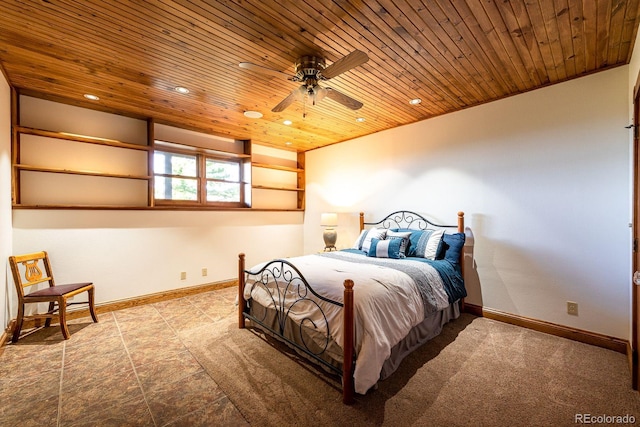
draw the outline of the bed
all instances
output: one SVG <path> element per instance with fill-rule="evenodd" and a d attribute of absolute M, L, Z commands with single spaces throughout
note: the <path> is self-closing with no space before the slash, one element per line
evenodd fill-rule
<path fill-rule="evenodd" d="M 270 261 L 245 269 L 245 254 L 239 254 L 238 273 L 239 328 L 246 328 L 246 322 L 284 342 L 300 354 L 341 379 L 344 403 L 353 403 L 355 393 L 364 394 L 381 380 L 392 374 L 409 353 L 440 333 L 444 324 L 460 316 L 466 294 L 463 278 L 464 214 L 459 211 L 457 225 L 439 225 L 412 211 L 397 211 L 376 222 L 364 222 L 364 214 L 360 213 L 360 234 L 350 249 Z"/>

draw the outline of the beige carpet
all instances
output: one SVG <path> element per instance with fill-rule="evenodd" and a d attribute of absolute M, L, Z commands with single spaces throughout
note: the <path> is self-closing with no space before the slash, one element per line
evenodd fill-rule
<path fill-rule="evenodd" d="M 354 406 L 343 405 L 338 384 L 290 351 L 282 352 L 283 346 L 250 329 L 238 330 L 235 317 L 221 321 L 221 326 L 188 345 L 190 350 L 252 426 L 294 425 L 299 426 L 337 425 L 354 426 L 374 425 L 455 426 L 567 426 L 576 425 L 576 416 L 619 416 L 632 415 L 640 424 L 640 396 L 631 389 L 626 355 L 486 319 L 463 314 L 461 318 L 447 325 L 442 334 L 406 358 L 395 374 L 364 396 L 358 395 Z"/>

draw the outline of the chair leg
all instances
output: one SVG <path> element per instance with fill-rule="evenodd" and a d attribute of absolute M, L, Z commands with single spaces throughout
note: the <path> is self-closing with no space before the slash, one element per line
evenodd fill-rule
<path fill-rule="evenodd" d="M 67 305 L 66 300 L 63 296 L 58 300 L 59 310 L 59 317 L 60 325 L 63 337 L 66 341 L 70 338 L 70 334 L 67 327 L 66 320 L 66 309 Z"/>
<path fill-rule="evenodd" d="M 88 290 L 88 292 L 89 308 L 91 316 L 94 322 L 97 323 L 98 319 L 95 311 L 94 302 L 94 289 L 93 287 Z"/>
<path fill-rule="evenodd" d="M 52 301 L 50 302 L 49 303 L 48 312 L 51 313 L 53 313 L 55 307 L 55 303 Z M 47 318 L 45 321 L 45 327 L 50 327 L 52 320 L 52 318 Z"/>
<path fill-rule="evenodd" d="M 24 304 L 19 304 L 15 327 L 12 337 L 12 342 L 15 343 L 18 341 L 23 323 L 24 317 Z"/>

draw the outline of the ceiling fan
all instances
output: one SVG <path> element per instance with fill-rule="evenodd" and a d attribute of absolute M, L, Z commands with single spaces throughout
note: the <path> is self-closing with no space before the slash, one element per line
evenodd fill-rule
<path fill-rule="evenodd" d="M 307 101 L 305 95 L 310 99 L 311 103 L 315 105 L 327 97 L 353 110 L 357 110 L 362 107 L 362 103 L 330 87 L 323 87 L 319 85 L 319 81 L 326 81 L 367 62 L 369 58 L 365 52 L 356 50 L 327 66 L 324 58 L 310 55 L 299 58 L 295 63 L 295 75 L 291 76 L 282 72 L 251 63 L 241 62 L 239 67 L 246 69 L 285 78 L 294 82 L 302 82 L 300 86 L 293 91 L 271 110 L 273 112 L 281 112 L 297 100 Z"/>

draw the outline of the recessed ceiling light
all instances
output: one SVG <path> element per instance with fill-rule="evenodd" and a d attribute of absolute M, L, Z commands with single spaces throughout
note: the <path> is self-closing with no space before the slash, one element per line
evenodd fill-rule
<path fill-rule="evenodd" d="M 253 111 L 249 110 L 244 112 L 244 116 L 248 118 L 257 119 L 262 118 L 263 116 L 263 114 L 257 111 Z"/>
<path fill-rule="evenodd" d="M 366 121 L 367 120 L 363 117 L 358 117 L 357 119 L 356 117 L 356 122 L 357 122 L 361 123 Z"/>
<path fill-rule="evenodd" d="M 408 102 L 412 105 L 417 105 L 421 103 L 423 101 L 419 98 L 416 98 L 412 99 Z"/>
<path fill-rule="evenodd" d="M 175 91 L 182 94 L 187 94 L 189 93 L 189 89 L 185 88 L 187 87 L 178 86 L 174 88 Z"/>
<path fill-rule="evenodd" d="M 292 124 L 292 121 L 290 120 L 285 120 L 284 119 L 283 124 L 288 126 Z"/>
<path fill-rule="evenodd" d="M 284 145 L 289 145 L 287 146 L 292 145 L 292 142 L 288 141 L 284 143 L 286 144 Z"/>
<path fill-rule="evenodd" d="M 96 101 L 100 99 L 98 96 L 91 94 L 84 94 L 84 97 L 87 99 L 94 101 Z"/>

